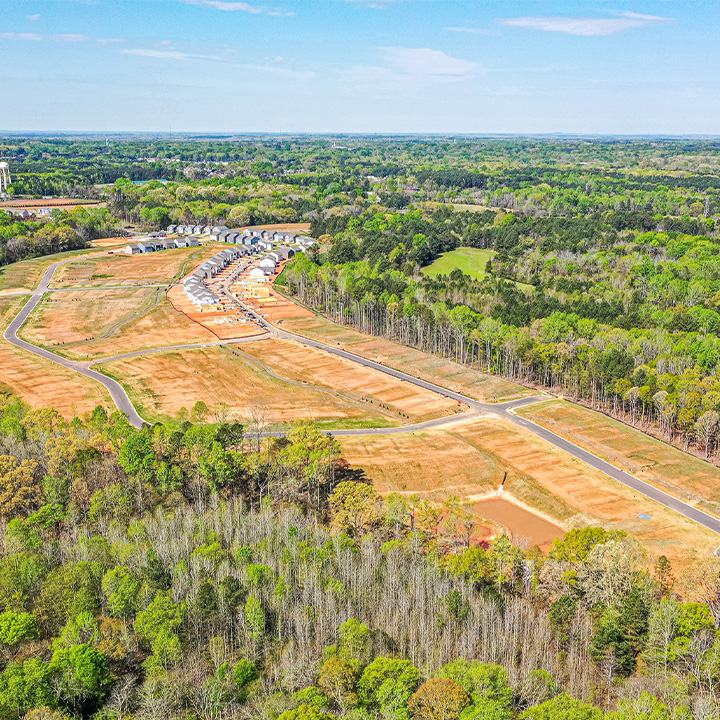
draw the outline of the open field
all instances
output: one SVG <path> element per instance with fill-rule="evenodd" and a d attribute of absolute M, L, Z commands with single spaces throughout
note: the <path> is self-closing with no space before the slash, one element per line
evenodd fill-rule
<path fill-rule="evenodd" d="M 0 388 L 12 392 L 33 408 L 54 407 L 67 418 L 91 410 L 99 404 L 103 404 L 108 408 L 114 408 L 113 403 L 102 385 L 61 366 L 20 349 L 0 339 Z M 27 300 L 23 297 L 10 299 L 0 300 L 0 332 L 4 330 Z"/>
<path fill-rule="evenodd" d="M 439 501 L 452 494 L 478 502 L 494 496 L 506 470 L 509 474 L 504 491 L 529 507 L 537 510 L 566 529 L 594 525 L 622 529 L 636 534 L 645 546 L 651 558 L 665 553 L 677 567 L 711 553 L 719 544 L 716 534 L 637 494 L 540 439 L 502 419 L 483 418 L 466 422 L 451 429 L 382 436 L 338 437 L 343 455 L 353 467 L 363 468 L 382 494 L 393 492 L 413 493 Z M 649 519 L 639 518 L 640 514 L 649 515 Z"/>
<path fill-rule="evenodd" d="M 423 274 L 432 277 L 439 275 L 448 275 L 457 268 L 467 275 L 479 280 L 483 279 L 486 275 L 485 269 L 487 261 L 496 255 L 496 251 L 464 247 L 443 254 L 430 265 L 422 269 Z"/>
<path fill-rule="evenodd" d="M 400 381 L 385 374 L 315 348 L 303 346 L 295 342 L 274 339 L 255 343 L 244 344 L 241 350 L 264 364 L 281 377 L 323 386 L 359 400 L 368 399 L 395 414 L 401 413 L 412 422 L 419 422 L 455 414 L 460 409 L 458 403 L 416 386 Z"/>
<path fill-rule="evenodd" d="M 3 292 L 14 292 L 20 290 L 33 290 L 39 283 L 45 270 L 53 263 L 64 258 L 80 255 L 87 254 L 89 250 L 77 250 L 25 260 L 5 266 L 0 267 L 0 298 Z"/>
<path fill-rule="evenodd" d="M 100 338 L 109 332 L 114 326 L 150 305 L 160 289 L 139 287 L 132 287 L 125 289 L 100 289 L 47 293 L 25 324 L 19 334 L 23 339 L 36 345 L 48 348 Z"/>
<path fill-rule="evenodd" d="M 707 512 L 720 516 L 720 469 L 711 464 L 660 441 L 604 415 L 565 401 L 555 399 L 516 410 L 517 414 L 532 420 L 641 479 L 655 485 L 684 500 L 690 500 Z"/>
<path fill-rule="evenodd" d="M 110 375 L 122 383 L 141 414 L 149 421 L 173 419 L 182 406 L 190 410 L 196 401 L 202 400 L 211 408 L 221 403 L 229 405 L 233 415 L 247 421 L 255 415 L 261 415 L 268 424 L 282 424 L 304 419 L 346 427 L 386 426 L 396 424 L 370 405 L 353 402 L 312 387 L 302 387 L 275 379 L 250 362 L 221 347 L 209 347 L 177 352 L 169 351 L 105 363 L 95 368 Z"/>
<path fill-rule="evenodd" d="M 363 334 L 352 329 L 340 326 L 316 314 L 308 313 L 301 317 L 284 319 L 279 325 L 284 329 L 330 344 L 336 344 L 358 355 L 377 361 L 427 380 L 438 383 L 456 392 L 460 392 L 481 401 L 505 401 L 535 394 L 531 390 L 505 380 L 473 370 L 455 362 L 416 350 L 397 343 Z"/>
<path fill-rule="evenodd" d="M 121 285 L 168 284 L 185 269 L 189 271 L 217 252 L 217 245 L 191 248 L 182 248 L 132 256 L 119 254 L 108 255 L 99 254 L 66 264 L 58 268 L 51 284 L 51 288 Z"/>

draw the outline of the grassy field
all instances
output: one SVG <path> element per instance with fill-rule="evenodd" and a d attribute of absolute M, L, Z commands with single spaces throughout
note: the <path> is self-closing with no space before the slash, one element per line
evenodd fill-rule
<path fill-rule="evenodd" d="M 678 569 L 696 558 L 710 554 L 720 543 L 718 536 L 623 486 L 540 439 L 504 420 L 486 418 L 471 421 L 443 430 L 382 436 L 339 437 L 342 453 L 352 466 L 363 468 L 380 492 L 416 493 L 439 501 L 451 493 L 477 502 L 495 492 L 507 470 L 506 492 L 567 528 L 594 525 L 622 529 L 638 535 L 652 559 L 665 553 Z M 642 514 L 650 515 L 650 520 L 638 518 Z"/>
<path fill-rule="evenodd" d="M 280 325 L 284 329 L 317 339 L 332 345 L 338 344 L 359 355 L 404 371 L 482 401 L 502 401 L 537 394 L 523 387 L 494 376 L 485 374 L 448 360 L 410 348 L 400 344 L 364 334 L 336 324 L 318 315 L 308 315 L 303 317 L 284 319 Z"/>
<path fill-rule="evenodd" d="M 190 410 L 197 400 L 202 400 L 211 408 L 221 403 L 227 403 L 235 417 L 247 421 L 255 414 L 261 414 L 269 424 L 280 425 L 302 419 L 314 420 L 320 423 L 332 423 L 337 427 L 380 427 L 398 424 L 370 405 L 342 398 L 309 385 L 301 387 L 272 377 L 249 361 L 245 361 L 227 349 L 218 346 L 188 350 L 163 352 L 105 363 L 96 368 L 122 382 L 143 417 L 151 421 L 165 421 L 176 416 L 181 407 Z"/>
<path fill-rule="evenodd" d="M 433 277 L 440 275 L 449 275 L 454 269 L 459 269 L 465 274 L 479 280 L 483 279 L 486 275 L 485 269 L 487 262 L 496 255 L 496 251 L 464 247 L 443 254 L 430 265 L 422 269 L 423 274 Z"/>
<path fill-rule="evenodd" d="M 293 342 L 281 340 L 267 340 L 263 342 L 244 344 L 240 347 L 241 351 L 257 359 L 281 377 L 301 382 L 306 382 L 335 390 L 349 397 L 362 401 L 370 400 L 372 404 L 381 407 L 414 423 L 456 414 L 459 408 L 457 403 L 417 386 L 397 380 L 383 373 L 320 350 Z"/>
<path fill-rule="evenodd" d="M 54 407 L 66 417 L 70 418 L 91 410 L 99 404 L 104 404 L 106 408 L 115 408 L 103 385 L 52 362 L 36 356 L 0 339 L 0 388 L 16 395 L 33 408 Z M 24 297 L 0 300 L 0 331 L 4 330 L 26 301 Z"/>
<path fill-rule="evenodd" d="M 517 413 L 542 425 L 628 472 L 681 498 L 696 503 L 706 511 L 720 516 L 720 469 L 715 466 L 601 414 L 563 400 L 553 400 L 519 409 Z"/>

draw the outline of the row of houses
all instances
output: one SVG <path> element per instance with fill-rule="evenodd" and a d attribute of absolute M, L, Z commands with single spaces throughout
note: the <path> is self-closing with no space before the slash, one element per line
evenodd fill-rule
<path fill-rule="evenodd" d="M 261 251 L 271 251 L 278 245 L 286 245 L 290 244 L 298 246 L 299 251 L 305 252 L 318 243 L 315 239 L 308 236 L 301 236 L 287 232 L 274 232 L 262 230 L 247 229 L 241 233 L 237 231 L 225 230 L 211 234 L 210 238 L 213 242 L 234 244 L 255 247 Z"/>
<path fill-rule="evenodd" d="M 129 244 L 123 248 L 123 252 L 130 255 L 160 251 L 168 249 L 191 247 L 199 246 L 199 241 L 194 237 L 186 237 L 182 238 L 165 240 L 146 240 L 133 244 Z"/>
<path fill-rule="evenodd" d="M 219 304 L 220 300 L 217 294 L 210 290 L 205 284 L 205 280 L 210 279 L 216 275 L 230 263 L 242 256 L 241 250 L 234 248 L 228 248 L 218 253 L 207 261 L 183 281 L 183 286 L 187 296 L 197 306 L 209 306 Z"/>
<path fill-rule="evenodd" d="M 169 225 L 166 231 L 170 234 L 189 235 L 195 234 L 200 235 L 205 235 L 229 229 L 225 226 L 211 226 L 189 225 Z"/>

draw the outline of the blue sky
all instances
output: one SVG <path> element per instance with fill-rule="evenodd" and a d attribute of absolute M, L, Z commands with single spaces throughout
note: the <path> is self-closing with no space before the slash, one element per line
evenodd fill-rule
<path fill-rule="evenodd" d="M 549 0 L 117 0 L 0 0 L 0 130 L 24 132 L 36 131 L 492 133 L 720 134 L 720 2 L 685 0 L 567 1 Z"/>

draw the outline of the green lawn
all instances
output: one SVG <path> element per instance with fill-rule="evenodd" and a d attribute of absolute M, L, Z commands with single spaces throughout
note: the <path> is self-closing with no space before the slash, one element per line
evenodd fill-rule
<path fill-rule="evenodd" d="M 448 275 L 455 269 L 459 269 L 465 274 L 479 280 L 486 276 L 485 268 L 487 261 L 496 255 L 496 251 L 474 248 L 462 247 L 453 251 L 445 253 L 438 258 L 430 265 L 424 268 L 421 272 L 432 277 L 439 275 Z"/>

